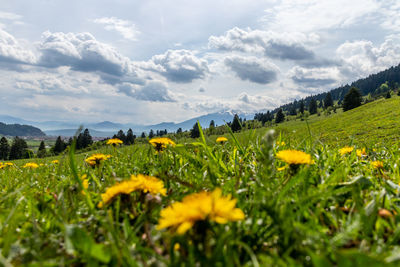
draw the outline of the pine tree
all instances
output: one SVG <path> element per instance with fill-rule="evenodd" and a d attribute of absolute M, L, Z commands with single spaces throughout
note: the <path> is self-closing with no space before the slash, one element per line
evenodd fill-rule
<path fill-rule="evenodd" d="M 242 127 L 241 126 L 240 120 L 238 115 L 236 114 L 235 114 L 232 122 L 230 128 L 231 126 L 232 131 L 235 132 L 240 131 Z"/>
<path fill-rule="evenodd" d="M 355 108 L 361 105 L 361 103 L 362 99 L 361 94 L 357 88 L 356 87 L 352 87 L 344 97 L 343 102 L 343 111 L 347 111 Z"/>
<path fill-rule="evenodd" d="M 180 128 L 182 127 L 178 128 L 176 133 L 178 134 L 182 133 L 182 128 Z"/>
<path fill-rule="evenodd" d="M 83 135 L 84 134 L 80 133 L 77 138 L 76 141 L 76 149 L 82 149 L 84 148 L 83 143 Z"/>
<path fill-rule="evenodd" d="M 211 120 L 210 123 L 209 128 L 215 128 L 215 124 L 214 120 Z"/>
<path fill-rule="evenodd" d="M 44 141 L 41 141 L 41 142 L 38 149 L 37 153 L 37 157 L 42 158 L 46 156 L 46 150 Z"/>
<path fill-rule="evenodd" d="M 126 142 L 124 142 L 128 145 L 130 145 L 134 144 L 136 136 L 132 134 L 134 133 L 133 132 L 131 128 L 127 131 L 126 140 Z"/>
<path fill-rule="evenodd" d="M 309 111 L 311 115 L 314 114 L 316 114 L 318 112 L 317 103 L 315 99 L 313 97 L 310 101 L 309 107 Z"/>
<path fill-rule="evenodd" d="M 193 126 L 193 127 L 190 132 L 190 137 L 192 138 L 196 138 L 200 137 L 200 132 L 198 124 L 198 122 L 196 122 Z"/>
<path fill-rule="evenodd" d="M 151 129 L 149 133 L 149 137 L 151 140 L 154 136 L 154 131 Z"/>
<path fill-rule="evenodd" d="M 26 141 L 16 136 L 13 141 L 10 150 L 9 159 L 12 160 L 17 159 L 21 159 L 28 155 L 26 154 L 28 147 Z"/>
<path fill-rule="evenodd" d="M 276 115 L 275 119 L 275 123 L 280 123 L 284 121 L 285 117 L 284 113 L 283 115 L 283 110 L 281 109 L 279 109 Z"/>
<path fill-rule="evenodd" d="M 9 155 L 10 150 L 10 146 L 7 139 L 8 138 L 2 137 L 0 141 L 0 159 L 3 160 L 7 160 Z"/>
<path fill-rule="evenodd" d="M 57 136 L 59 137 L 57 138 L 54 146 L 52 149 L 53 151 L 56 155 L 64 151 L 66 147 L 66 146 L 65 142 L 61 139 L 61 136 Z"/>
<path fill-rule="evenodd" d="M 300 101 L 299 112 L 302 114 L 304 114 L 305 108 L 304 100 L 302 100 Z"/>
<path fill-rule="evenodd" d="M 325 109 L 331 106 L 333 106 L 333 101 L 332 96 L 330 92 L 328 92 L 324 100 L 324 105 Z"/>
<path fill-rule="evenodd" d="M 291 105 L 293 106 L 290 108 L 290 110 L 289 114 L 293 116 L 296 115 L 297 115 L 297 113 L 295 105 Z"/>
<path fill-rule="evenodd" d="M 141 137 L 141 138 L 145 138 L 146 136 L 145 132 L 142 132 Z"/>
<path fill-rule="evenodd" d="M 90 134 L 88 129 L 85 129 L 83 133 L 83 138 L 82 142 L 83 148 L 85 148 L 93 144 L 93 140 L 91 135 Z"/>

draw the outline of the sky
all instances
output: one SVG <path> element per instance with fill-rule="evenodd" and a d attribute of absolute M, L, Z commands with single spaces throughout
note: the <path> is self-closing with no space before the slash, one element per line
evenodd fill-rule
<path fill-rule="evenodd" d="M 123 123 L 150 124 L 165 122 L 178 122 L 209 113 L 228 111 L 243 113 L 252 113 L 269 110 L 296 99 L 326 91 L 393 66 L 400 62 L 400 0 L 232 0 L 228 1 L 216 0 L 189 1 L 185 0 L 84 0 L 0 0 L 0 83 L 1 97 L 0 114 L 36 121 L 100 122 L 104 120 Z"/>

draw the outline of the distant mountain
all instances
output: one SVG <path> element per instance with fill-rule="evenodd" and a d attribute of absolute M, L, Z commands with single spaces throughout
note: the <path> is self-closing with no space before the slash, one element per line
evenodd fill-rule
<path fill-rule="evenodd" d="M 45 133 L 44 133 L 38 128 L 29 125 L 13 124 L 7 124 L 0 122 L 0 134 L 6 136 L 21 136 L 19 137 L 28 136 L 33 136 L 37 137 L 41 136 L 45 136 Z"/>
<path fill-rule="evenodd" d="M 78 123 L 57 121 L 34 122 L 0 114 L 0 120 L 6 121 L 9 123 L 18 123 L 23 122 L 28 123 L 42 129 L 47 135 L 54 136 L 73 136 L 80 125 L 89 129 L 91 135 L 95 137 L 111 137 L 121 129 L 126 132 L 130 128 L 133 130 L 134 134 L 139 135 L 143 132 L 148 133 L 151 129 L 155 131 L 160 130 L 166 130 L 169 132 L 175 132 L 178 128 L 182 128 L 183 131 L 190 130 L 198 120 L 204 128 L 208 128 L 211 120 L 214 120 L 216 125 L 222 125 L 232 120 L 235 113 L 231 111 L 224 112 L 221 112 L 209 114 L 187 120 L 179 123 L 167 122 L 151 125 L 144 125 L 113 123 L 115 122 L 106 121 L 95 123 Z M 253 119 L 254 114 L 237 114 L 242 118 Z"/>
<path fill-rule="evenodd" d="M 78 128 L 73 128 L 75 129 L 65 129 L 53 130 L 49 130 L 45 131 L 46 135 L 51 136 L 58 136 L 69 137 L 74 136 Z M 92 129 L 88 129 L 90 133 L 91 136 L 96 137 L 102 137 L 104 138 L 111 137 L 117 132 L 107 132 L 99 131 Z"/>

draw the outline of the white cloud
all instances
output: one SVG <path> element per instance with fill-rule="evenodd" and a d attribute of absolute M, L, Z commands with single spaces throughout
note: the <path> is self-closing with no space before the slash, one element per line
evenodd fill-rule
<path fill-rule="evenodd" d="M 175 98 L 171 92 L 171 91 L 167 89 L 166 85 L 160 82 L 150 82 L 143 86 L 140 86 L 128 83 L 119 84 L 118 89 L 119 91 L 138 100 L 156 102 L 175 102 Z"/>
<path fill-rule="evenodd" d="M 386 37 L 384 42 L 381 45 L 375 46 L 371 41 L 363 40 L 351 42 L 345 42 L 337 48 L 336 52 L 343 62 L 342 65 L 342 69 L 343 73 L 355 80 L 364 76 L 381 71 L 391 66 L 398 65 L 400 62 L 400 35 L 391 35 Z"/>
<path fill-rule="evenodd" d="M 0 19 L 9 20 L 19 20 L 23 17 L 22 16 L 11 12 L 6 12 L 0 11 Z"/>
<path fill-rule="evenodd" d="M 307 1 L 301 0 L 281 0 L 265 10 L 266 14 L 262 20 L 266 25 L 267 28 L 281 31 L 289 31 L 312 32 L 319 30 L 335 28 L 344 28 L 355 24 L 364 23 L 368 20 L 372 21 L 373 17 L 368 17 L 379 9 L 378 1 L 372 0 L 355 0 L 351 1 L 345 0 L 323 1 L 319 0 L 311 0 Z"/>
<path fill-rule="evenodd" d="M 277 73 L 279 72 L 279 68 L 274 64 L 266 60 L 261 59 L 254 57 L 229 56 L 228 56 L 224 61 L 227 66 L 242 80 L 248 80 L 255 83 L 262 84 L 267 84 L 276 81 L 277 77 Z"/>
<path fill-rule="evenodd" d="M 314 59 L 314 53 L 307 46 L 312 45 L 319 43 L 319 37 L 316 33 L 306 34 L 295 32 L 289 33 L 287 32 L 279 33 L 271 31 L 253 30 L 249 28 L 245 30 L 240 28 L 235 27 L 222 36 L 211 36 L 209 39 L 209 47 L 225 51 L 235 51 L 255 53 L 262 53 L 272 58 L 284 60 L 309 60 Z"/>
<path fill-rule="evenodd" d="M 104 29 L 108 30 L 109 31 L 116 31 L 120 34 L 126 39 L 133 41 L 137 41 L 137 37 L 140 33 L 134 23 L 128 20 L 124 20 L 114 17 L 101 17 L 103 18 L 94 19 L 93 22 L 99 24 L 104 25 Z"/>
<path fill-rule="evenodd" d="M 14 64 L 15 63 L 19 63 L 32 64 L 36 62 L 36 58 L 33 52 L 23 47 L 12 35 L 1 29 L 0 30 L 0 62 L 6 62 Z"/>
<path fill-rule="evenodd" d="M 168 80 L 177 83 L 189 83 L 197 79 L 204 79 L 209 72 L 208 63 L 207 61 L 196 56 L 196 52 L 189 50 L 169 50 L 162 54 L 153 56 L 150 61 L 137 63 L 144 69 L 158 73 L 163 76 Z"/>
<path fill-rule="evenodd" d="M 336 83 L 342 79 L 340 71 L 337 67 L 317 68 L 305 68 L 298 66 L 294 66 L 288 73 L 288 77 L 293 80 L 296 84 L 302 86 L 306 88 L 322 88 L 333 87 Z"/>

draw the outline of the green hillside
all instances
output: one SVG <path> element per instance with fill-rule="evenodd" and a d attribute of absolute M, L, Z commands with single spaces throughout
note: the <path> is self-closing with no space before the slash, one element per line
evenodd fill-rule
<path fill-rule="evenodd" d="M 314 115 L 303 121 L 299 119 L 283 123 L 274 128 L 278 131 L 291 140 L 298 142 L 309 138 L 309 131 L 307 125 L 307 121 L 313 139 L 318 140 L 326 144 L 337 145 L 348 145 L 352 143 L 369 145 L 372 144 L 390 144 L 399 142 L 400 124 L 400 97 L 395 97 L 388 99 L 380 99 L 357 108 L 346 112 L 338 111 L 327 116 L 322 114 L 320 116 Z"/>

